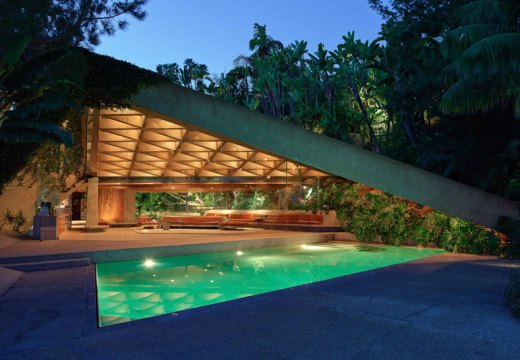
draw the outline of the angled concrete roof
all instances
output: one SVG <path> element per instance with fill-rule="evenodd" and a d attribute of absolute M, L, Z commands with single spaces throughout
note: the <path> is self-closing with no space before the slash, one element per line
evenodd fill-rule
<path fill-rule="evenodd" d="M 417 168 L 360 148 L 298 127 L 264 115 L 173 84 L 163 84 L 142 90 L 132 98 L 135 110 L 150 117 L 156 118 L 215 138 L 217 146 L 226 142 L 265 153 L 267 155 L 289 160 L 293 164 L 300 164 L 305 168 L 353 180 L 432 208 L 486 225 L 493 226 L 500 215 L 516 216 L 515 203 L 511 201 Z M 137 154 L 127 160 L 131 163 L 135 162 Z M 141 171 L 129 167 L 124 171 Z M 270 171 L 276 170 L 273 166 Z"/>

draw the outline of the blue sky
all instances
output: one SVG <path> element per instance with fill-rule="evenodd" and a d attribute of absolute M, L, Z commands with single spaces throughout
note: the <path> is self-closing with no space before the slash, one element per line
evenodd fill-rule
<path fill-rule="evenodd" d="M 354 30 L 357 37 L 363 40 L 372 40 L 377 37 L 382 21 L 379 15 L 369 7 L 367 0 L 150 0 L 146 8 L 148 15 L 144 22 L 131 21 L 127 30 L 118 32 L 112 37 L 102 37 L 96 52 L 131 62 L 139 66 L 154 70 L 158 64 L 175 62 L 182 63 L 185 58 L 192 57 L 196 62 L 207 64 L 212 75 L 231 70 L 233 59 L 239 54 L 249 55 L 248 43 L 252 36 L 254 22 L 267 26 L 268 34 L 286 45 L 296 40 L 308 40 L 308 48 L 312 53 L 316 50 L 318 43 L 323 42 L 327 49 L 334 49 L 348 31 Z"/>

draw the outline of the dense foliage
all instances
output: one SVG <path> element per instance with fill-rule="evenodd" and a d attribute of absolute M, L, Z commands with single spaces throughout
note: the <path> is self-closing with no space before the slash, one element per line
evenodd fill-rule
<path fill-rule="evenodd" d="M 84 56 L 86 63 L 86 71 L 87 75 L 84 79 L 82 92 L 80 100 L 81 105 L 96 108 L 124 108 L 131 106 L 130 99 L 131 95 L 135 94 L 141 88 L 168 81 L 166 78 L 154 72 L 140 68 L 125 61 L 117 60 L 111 57 L 94 53 L 84 49 L 80 49 L 81 54 Z"/>
<path fill-rule="evenodd" d="M 236 57 L 233 69 L 226 73 L 210 77 L 206 66 L 188 58 L 182 66 L 174 63 L 159 65 L 156 69 L 173 81 L 315 131 L 352 143 L 490 192 L 506 196 L 505 190 L 516 163 L 520 158 L 520 124 L 515 117 L 515 102 L 519 105 L 520 49 L 518 41 L 519 8 L 514 0 L 481 1 L 461 0 L 369 0 L 370 5 L 385 18 L 379 38 L 372 42 L 361 41 L 350 31 L 335 49 L 327 50 L 322 43 L 314 50 L 308 50 L 306 41 L 296 41 L 286 46 L 268 34 L 266 25 L 255 24 L 249 46 L 252 53 Z"/>
<path fill-rule="evenodd" d="M 454 15 L 455 27 L 448 32 L 445 37 L 444 47 L 446 55 L 453 62 L 445 69 L 448 76 L 450 88 L 444 93 L 440 107 L 446 112 L 464 113 L 478 113 L 484 111 L 495 111 L 508 108 L 511 104 L 515 104 L 517 117 L 520 117 L 520 9 L 517 0 L 503 0 L 501 1 L 475 1 L 458 8 Z"/>
<path fill-rule="evenodd" d="M 80 164 L 77 147 L 81 145 L 73 129 L 78 128 L 73 123 L 79 120 L 83 105 L 104 103 L 94 98 L 92 92 L 86 91 L 87 101 L 83 101 L 84 89 L 84 78 L 88 79 L 87 72 L 97 68 L 90 63 L 86 53 L 78 50 L 78 46 L 91 47 L 98 44 L 100 35 L 111 35 L 118 29 L 123 29 L 127 26 L 126 15 L 142 20 L 146 14 L 142 9 L 147 0 L 132 0 L 110 1 L 95 0 L 89 1 L 67 0 L 63 1 L 45 0 L 16 1 L 0 0 L 0 29 L 0 137 L 2 174 L 0 178 L 0 194 L 5 185 L 11 180 L 29 163 L 26 172 L 32 172 L 30 162 L 51 162 L 47 167 L 59 170 L 63 178 L 78 172 Z M 66 162 L 56 161 L 56 157 L 50 157 L 47 150 L 62 155 L 57 158 L 64 159 L 70 153 L 73 157 Z M 62 151 L 61 143 L 69 147 L 73 144 L 78 144 L 72 151 Z M 109 100 L 108 105 L 122 103 Z"/>
<path fill-rule="evenodd" d="M 335 210 L 344 230 L 352 233 L 361 241 L 374 241 L 379 237 L 385 243 L 395 245 L 406 245 L 437 246 L 453 252 L 480 254 L 499 255 L 504 251 L 499 239 L 494 231 L 468 221 L 439 212 L 382 192 L 357 184 L 343 183 L 345 184 L 332 184 L 320 190 L 320 203 L 316 204 L 316 197 L 312 197 L 304 204 L 310 209 L 322 208 Z"/>

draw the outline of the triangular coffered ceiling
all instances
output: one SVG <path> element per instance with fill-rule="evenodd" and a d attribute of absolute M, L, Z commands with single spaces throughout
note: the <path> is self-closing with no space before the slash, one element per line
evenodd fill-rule
<path fill-rule="evenodd" d="M 89 110 L 87 144 L 87 163 L 89 174 L 103 178 L 144 178 L 148 179 L 161 178 L 239 178 L 266 179 L 288 177 L 303 179 L 330 176 L 327 174 L 252 147 L 239 144 L 231 140 L 217 137 L 175 122 L 148 115 L 133 109 L 115 110 L 103 109 L 101 110 Z"/>

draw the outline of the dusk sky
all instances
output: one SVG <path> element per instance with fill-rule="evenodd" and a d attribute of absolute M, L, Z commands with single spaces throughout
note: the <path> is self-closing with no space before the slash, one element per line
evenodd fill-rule
<path fill-rule="evenodd" d="M 212 75 L 231 70 L 234 57 L 242 54 L 249 55 L 248 43 L 252 36 L 254 23 L 265 24 L 269 35 L 286 45 L 297 40 L 307 40 L 309 52 L 314 52 L 317 48 L 318 43 L 323 42 L 328 50 L 333 50 L 341 41 L 341 37 L 354 29 L 357 38 L 364 40 L 374 40 L 377 36 L 382 20 L 378 14 L 369 7 L 367 0 L 329 0 L 325 1 L 307 0 L 150 0 L 146 7 L 148 15 L 144 22 L 131 21 L 127 30 L 117 32 L 114 37 L 101 37 L 102 43 L 95 49 L 98 53 L 112 56 L 152 70 L 159 64 L 175 62 L 181 64 L 185 58 L 191 57 L 198 63 L 207 64 Z"/>

